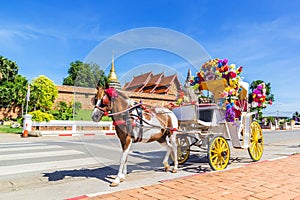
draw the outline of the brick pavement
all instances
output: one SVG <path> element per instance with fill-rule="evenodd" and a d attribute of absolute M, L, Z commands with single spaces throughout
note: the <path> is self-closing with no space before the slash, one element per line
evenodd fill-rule
<path fill-rule="evenodd" d="M 299 154 L 275 160 L 252 163 L 242 167 L 233 169 L 195 175 L 167 181 L 158 184 L 132 189 L 86 198 L 84 199 L 91 200 L 105 199 L 114 200 L 123 199 L 144 200 L 153 199 L 162 200 L 167 199 L 194 200 L 192 199 L 211 200 L 215 199 L 222 200 L 260 200 L 264 199 L 271 200 L 300 200 L 300 154 Z M 121 184 L 127 184 L 125 182 Z"/>

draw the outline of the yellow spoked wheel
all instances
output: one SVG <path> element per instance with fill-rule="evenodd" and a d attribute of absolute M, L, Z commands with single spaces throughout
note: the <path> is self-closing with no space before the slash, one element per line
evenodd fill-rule
<path fill-rule="evenodd" d="M 262 130 L 260 126 L 257 122 L 252 122 L 250 126 L 250 142 L 248 150 L 250 156 L 253 161 L 259 161 L 261 158 L 263 154 L 263 148 L 264 142 L 263 137 Z"/>
<path fill-rule="evenodd" d="M 190 143 L 186 135 L 183 135 L 177 134 L 177 152 L 178 164 L 182 164 L 186 162 L 189 157 L 190 153 Z M 174 157 L 172 153 L 171 156 L 171 157 L 174 162 Z"/>
<path fill-rule="evenodd" d="M 216 136 L 210 141 L 208 151 L 208 158 L 210 167 L 214 170 L 222 170 L 226 168 L 229 162 L 230 155 L 230 151 L 228 143 L 224 137 L 220 136 Z"/>

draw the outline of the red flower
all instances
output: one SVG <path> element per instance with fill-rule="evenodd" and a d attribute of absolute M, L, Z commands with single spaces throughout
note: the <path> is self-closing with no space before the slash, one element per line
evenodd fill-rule
<path fill-rule="evenodd" d="M 109 87 L 111 88 L 106 89 L 105 92 L 110 98 L 114 98 L 118 97 L 118 94 L 115 88 Z"/>
<path fill-rule="evenodd" d="M 231 79 L 232 78 L 236 78 L 236 73 L 234 72 L 230 72 Z"/>
<path fill-rule="evenodd" d="M 241 73 L 243 69 L 243 67 L 241 65 L 238 69 L 238 72 Z"/>
<path fill-rule="evenodd" d="M 228 71 L 229 68 L 227 64 L 224 68 L 225 73 L 227 71 Z"/>

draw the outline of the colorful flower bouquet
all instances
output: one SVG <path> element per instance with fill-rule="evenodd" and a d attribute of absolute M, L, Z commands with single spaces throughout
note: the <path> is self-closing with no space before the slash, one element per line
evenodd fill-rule
<path fill-rule="evenodd" d="M 266 86 L 264 82 L 262 83 L 261 83 L 253 90 L 252 95 L 253 101 L 251 106 L 254 108 L 266 108 L 267 104 L 272 105 L 272 100 L 267 101 L 266 98 L 267 98 L 266 91 Z"/>
<path fill-rule="evenodd" d="M 225 79 L 227 83 L 224 90 L 221 94 L 220 105 L 226 112 L 226 120 L 230 122 L 234 122 L 236 117 L 235 114 L 235 107 L 237 107 L 238 102 L 237 102 L 239 94 L 243 88 L 239 85 L 242 80 L 240 75 L 242 71 L 243 67 L 241 66 L 237 68 L 235 64 L 229 64 L 227 59 L 222 60 L 217 58 L 217 59 L 210 60 L 202 65 L 200 72 L 197 72 L 197 76 L 193 77 L 190 83 L 194 89 L 202 90 L 203 89 L 201 85 L 202 81 L 208 81 L 220 79 Z"/>

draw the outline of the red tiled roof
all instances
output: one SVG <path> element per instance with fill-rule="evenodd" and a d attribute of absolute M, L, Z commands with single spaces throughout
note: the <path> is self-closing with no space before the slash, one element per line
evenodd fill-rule
<path fill-rule="evenodd" d="M 163 72 L 159 74 L 154 75 L 152 74 L 154 73 L 150 72 L 138 76 L 134 76 L 130 83 L 126 83 L 125 87 L 124 85 L 124 90 L 127 91 L 132 91 L 146 93 L 167 94 L 171 86 L 174 82 L 177 88 L 181 85 L 176 74 L 175 74 L 165 77 Z"/>
<path fill-rule="evenodd" d="M 130 90 L 130 88 L 138 88 L 146 84 L 153 75 L 152 72 L 147 72 L 149 73 L 142 74 L 138 76 L 134 76 L 130 83 L 126 86 L 128 87 L 124 87 L 125 90 Z"/>
<path fill-rule="evenodd" d="M 148 83 L 149 84 L 155 84 L 155 85 L 159 83 L 162 77 L 163 79 L 164 75 L 165 74 L 161 73 L 159 74 L 153 75 L 150 79 Z"/>
<path fill-rule="evenodd" d="M 164 74 L 162 73 L 154 75 L 150 78 L 150 79 L 148 83 L 144 85 L 141 89 L 144 93 L 153 93 L 153 92 L 155 89 L 159 84 L 161 80 L 164 76 Z"/>
<path fill-rule="evenodd" d="M 163 78 L 160 83 L 160 85 L 170 85 L 174 80 L 177 75 L 175 74 L 170 76 L 164 77 Z"/>
<path fill-rule="evenodd" d="M 128 86 L 130 82 L 127 82 L 125 83 L 123 88 L 127 88 L 127 86 Z"/>

